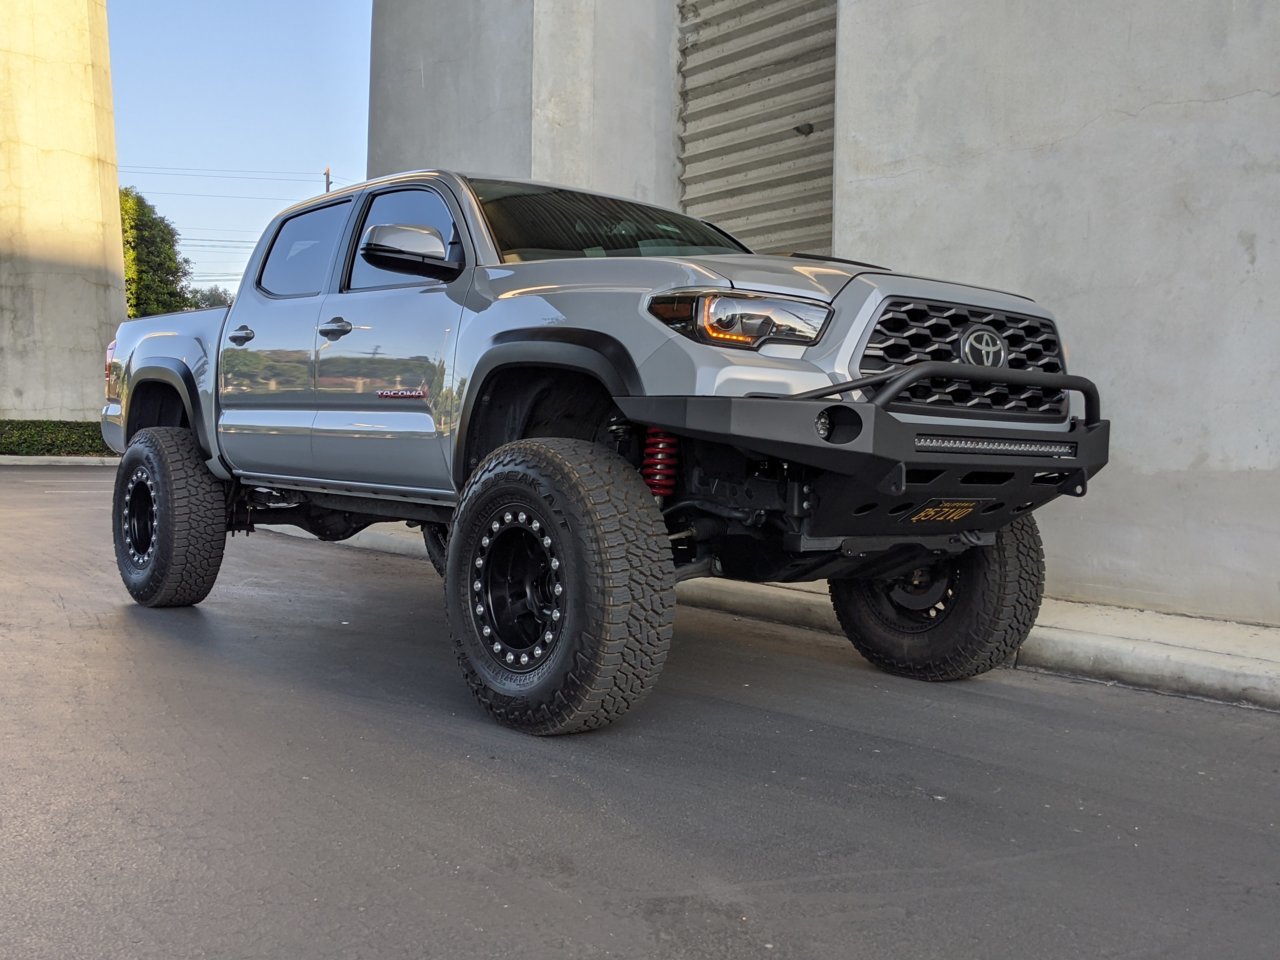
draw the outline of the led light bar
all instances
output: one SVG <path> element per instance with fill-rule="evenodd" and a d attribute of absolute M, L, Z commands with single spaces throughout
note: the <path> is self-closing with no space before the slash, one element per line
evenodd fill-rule
<path fill-rule="evenodd" d="M 918 435 L 915 439 L 915 449 L 920 452 L 967 453 L 987 453 L 1000 455 L 1069 458 L 1075 458 L 1078 446 L 1072 442 L 1033 441 Z"/>

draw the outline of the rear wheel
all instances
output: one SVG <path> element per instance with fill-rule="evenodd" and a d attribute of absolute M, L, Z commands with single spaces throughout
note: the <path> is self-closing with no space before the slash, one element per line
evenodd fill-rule
<path fill-rule="evenodd" d="M 947 681 L 975 676 L 1000 665 L 1018 650 L 1036 620 L 1043 592 L 1044 572 L 1043 552 L 1036 521 L 1026 515 L 998 532 L 993 546 L 970 549 L 956 558 L 921 567 L 893 580 L 834 580 L 828 585 L 838 620 L 855 648 L 870 662 L 886 672 L 922 680 Z"/>
<path fill-rule="evenodd" d="M 422 525 L 422 532 L 427 556 L 439 577 L 444 578 L 447 563 L 449 528 L 447 524 L 435 522 L 427 522 Z"/>
<path fill-rule="evenodd" d="M 226 533 L 225 485 L 210 473 L 192 431 L 183 428 L 159 427 L 142 430 L 134 436 L 118 467 L 113 500 L 113 537 L 118 568 L 127 590 L 139 604 L 153 607 L 194 605 L 204 599 L 212 589 L 222 562 Z"/>
<path fill-rule="evenodd" d="M 503 724 L 537 735 L 572 733 L 611 724 L 646 697 L 656 683 L 669 649 L 674 611 L 674 575 L 664 522 L 647 487 L 626 459 L 583 439 L 547 439 L 517 441 L 499 448 L 479 465 L 463 492 L 450 534 L 446 579 L 448 613 L 456 652 L 468 685 L 484 709 Z"/>

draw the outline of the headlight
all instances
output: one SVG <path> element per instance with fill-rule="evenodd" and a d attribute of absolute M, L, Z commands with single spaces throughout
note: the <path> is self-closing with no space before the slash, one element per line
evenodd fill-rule
<path fill-rule="evenodd" d="M 649 302 L 649 312 L 679 332 L 695 340 L 720 346 L 754 349 L 767 342 L 811 344 L 818 340 L 831 314 L 831 309 L 824 304 L 805 300 L 746 293 L 688 293 L 654 297 Z"/>

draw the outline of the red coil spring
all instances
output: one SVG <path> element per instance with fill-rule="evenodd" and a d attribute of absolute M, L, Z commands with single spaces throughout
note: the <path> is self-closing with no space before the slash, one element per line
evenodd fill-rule
<path fill-rule="evenodd" d="M 678 461 L 678 437 L 650 425 L 646 430 L 646 436 L 641 474 L 654 496 L 668 496 L 674 493 Z"/>

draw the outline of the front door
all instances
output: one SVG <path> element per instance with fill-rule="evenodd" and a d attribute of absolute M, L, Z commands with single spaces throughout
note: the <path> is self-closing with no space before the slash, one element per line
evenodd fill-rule
<path fill-rule="evenodd" d="M 222 451 L 234 468 L 243 473 L 306 477 L 312 472 L 311 429 L 315 411 L 314 354 L 318 316 L 339 240 L 353 207 L 349 199 L 294 215 L 280 222 L 261 269 L 243 283 L 222 334 L 219 364 L 219 440 Z"/>
<path fill-rule="evenodd" d="M 354 249 L 347 252 L 346 272 L 339 290 L 324 299 L 315 354 L 317 412 L 311 437 L 317 477 L 337 481 L 424 490 L 447 490 L 451 487 L 446 439 L 450 432 L 454 389 L 449 368 L 471 270 L 450 282 L 393 272 L 373 266 L 359 255 L 359 239 L 370 226 L 391 224 L 434 227 L 450 245 L 450 260 L 464 260 L 455 218 L 442 194 L 429 186 L 388 189 L 367 199 L 361 220 L 351 232 Z"/>

